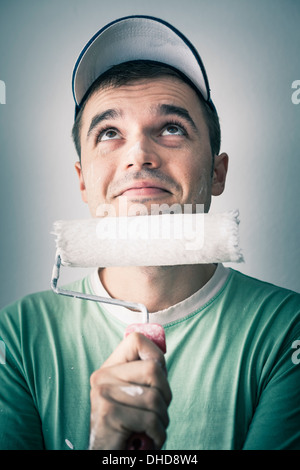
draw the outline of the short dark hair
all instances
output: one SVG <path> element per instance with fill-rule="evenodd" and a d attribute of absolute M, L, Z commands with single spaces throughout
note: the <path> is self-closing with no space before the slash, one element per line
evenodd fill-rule
<path fill-rule="evenodd" d="M 80 161 L 81 159 L 81 149 L 80 138 L 82 115 L 86 104 L 91 95 L 97 90 L 101 88 L 105 88 L 111 86 L 116 88 L 142 79 L 157 78 L 168 76 L 179 78 L 193 88 L 196 92 L 199 98 L 209 131 L 210 143 L 213 157 L 220 153 L 221 135 L 219 119 L 217 112 L 214 107 L 207 103 L 193 84 L 179 71 L 163 64 L 151 61 L 142 61 L 140 60 L 127 62 L 114 66 L 99 77 L 91 86 L 85 95 L 83 99 L 72 129 L 72 135 L 75 147 Z"/>

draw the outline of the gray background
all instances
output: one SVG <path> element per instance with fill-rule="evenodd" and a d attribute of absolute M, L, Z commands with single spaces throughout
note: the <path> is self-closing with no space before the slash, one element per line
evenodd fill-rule
<path fill-rule="evenodd" d="M 99 28 L 118 17 L 134 14 L 159 16 L 177 26 L 198 48 L 209 76 L 213 99 L 220 114 L 223 135 L 222 150 L 229 153 L 230 163 L 227 185 L 224 195 L 213 200 L 212 210 L 217 211 L 239 208 L 241 221 L 240 230 L 245 263 L 237 266 L 239 270 L 257 278 L 300 292 L 299 245 L 299 142 L 300 106 L 292 103 L 292 81 L 300 79 L 300 0 L 153 0 L 149 2 L 138 0 L 116 0 L 109 2 L 102 0 L 0 0 L 0 79 L 6 83 L 6 104 L 0 104 L 0 160 L 1 251 L 0 307 L 28 293 L 48 289 L 55 252 L 54 241 L 51 231 L 53 222 L 58 219 L 89 217 L 88 209 L 81 200 L 74 165 L 77 157 L 70 137 L 74 111 L 71 90 L 71 77 L 73 66 L 82 47 Z M 81 277 L 87 271 L 70 268 L 63 273 L 62 282 Z"/>

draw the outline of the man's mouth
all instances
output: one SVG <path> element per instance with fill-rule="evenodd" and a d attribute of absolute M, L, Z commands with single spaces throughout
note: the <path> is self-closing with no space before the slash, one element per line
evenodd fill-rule
<path fill-rule="evenodd" d="M 135 182 L 137 183 L 133 184 L 126 188 L 122 189 L 122 191 L 118 194 L 119 196 L 134 197 L 151 197 L 160 196 L 163 194 L 170 194 L 170 191 L 169 191 L 165 188 L 150 182 Z"/>
<path fill-rule="evenodd" d="M 122 193 L 122 196 L 133 197 L 140 196 L 147 197 L 169 193 L 169 192 L 163 189 L 155 187 L 145 187 L 139 188 L 141 187 L 138 187 L 134 188 L 130 188 Z"/>

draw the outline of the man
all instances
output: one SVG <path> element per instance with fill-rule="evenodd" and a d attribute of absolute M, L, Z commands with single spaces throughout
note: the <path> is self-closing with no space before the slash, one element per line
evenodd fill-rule
<path fill-rule="evenodd" d="M 150 312 L 150 321 L 162 324 L 166 331 L 167 352 L 165 356 L 151 341 L 139 334 L 132 334 L 123 340 L 125 325 L 139 321 L 139 314 L 128 309 L 61 297 L 49 291 L 29 296 L 3 310 L 0 317 L 1 338 L 6 348 L 6 360 L 0 370 L 0 448 L 29 449 L 125 449 L 131 433 L 145 433 L 153 440 L 155 448 L 176 449 L 300 449 L 300 369 L 295 352 L 300 339 L 299 295 L 250 278 L 236 271 L 214 264 L 161 267 L 114 267 L 101 269 L 71 287 L 75 290 L 144 303 Z M 220 132 L 216 110 L 210 98 L 208 82 L 200 57 L 188 40 L 171 26 L 160 20 L 146 17 L 128 17 L 112 23 L 95 35 L 80 55 L 74 70 L 73 85 L 76 113 L 73 135 L 79 158 L 76 167 L 83 201 L 88 203 L 92 218 L 100 215 L 104 204 L 110 204 L 119 216 L 120 199 L 126 197 L 129 207 L 137 202 L 149 209 L 155 204 L 203 205 L 208 212 L 212 195 L 220 195 L 224 190 L 229 156 L 220 152 Z"/>

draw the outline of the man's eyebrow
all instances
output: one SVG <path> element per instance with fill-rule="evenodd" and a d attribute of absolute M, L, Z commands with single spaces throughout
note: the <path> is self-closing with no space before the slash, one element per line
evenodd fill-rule
<path fill-rule="evenodd" d="M 109 109 L 107 110 L 94 116 L 90 124 L 89 129 L 87 135 L 87 139 L 88 139 L 91 133 L 96 126 L 103 121 L 110 119 L 115 119 L 121 116 L 121 112 L 119 110 L 113 109 Z"/>
<path fill-rule="evenodd" d="M 184 108 L 178 106 L 166 104 L 161 104 L 157 106 L 157 110 L 159 114 L 166 116 L 171 114 L 176 115 L 184 119 L 191 125 L 194 130 L 194 131 L 198 132 L 198 130 L 194 121 L 187 110 Z"/>

